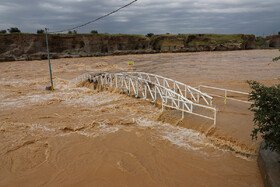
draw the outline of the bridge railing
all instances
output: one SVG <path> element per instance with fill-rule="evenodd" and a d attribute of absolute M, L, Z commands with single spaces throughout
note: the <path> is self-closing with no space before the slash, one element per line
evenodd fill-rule
<path fill-rule="evenodd" d="M 168 78 L 158 75 L 142 72 L 124 72 L 127 74 L 133 75 L 139 77 L 141 77 L 152 82 L 153 83 L 158 84 L 173 90 L 178 93 L 188 98 L 196 103 L 201 103 L 212 106 L 212 101 L 213 97 L 205 93 L 204 93 L 197 89 L 185 84 L 172 79 Z M 202 98 L 202 100 L 199 99 Z"/>
<path fill-rule="evenodd" d="M 162 107 L 172 108 L 177 110 L 182 111 L 182 117 L 184 117 L 184 112 L 208 119 L 213 120 L 214 124 L 216 124 L 216 120 L 217 110 L 213 107 L 208 106 L 196 103 L 195 103 L 179 93 L 173 90 L 168 87 L 164 87 L 162 84 L 158 84 L 160 80 L 154 82 L 150 76 L 151 79 L 141 76 L 135 76 L 131 74 L 123 73 L 114 73 L 112 74 L 105 74 L 98 76 L 98 78 L 94 77 L 93 79 L 101 84 L 101 85 L 106 86 L 114 87 L 118 89 L 122 89 L 124 91 L 129 95 L 133 95 L 136 97 L 141 97 L 145 99 L 150 100 L 154 102 L 161 101 Z"/>
<path fill-rule="evenodd" d="M 224 98 L 224 102 L 226 105 L 227 101 L 227 100 L 231 100 L 245 103 L 252 104 L 252 102 L 248 101 L 248 99 L 249 93 L 245 92 L 239 91 L 228 89 L 221 88 L 210 86 L 203 85 L 199 85 L 198 88 L 200 91 L 203 88 L 209 90 L 215 91 L 219 91 L 222 92 L 221 94 L 213 93 L 206 92 L 213 96 L 217 97 Z M 244 95 L 245 97 L 246 100 L 244 100 Z M 243 98 L 243 100 L 241 99 L 239 98 Z M 238 98 L 240 99 L 237 99 Z"/>
<path fill-rule="evenodd" d="M 207 105 L 212 105 L 212 97 L 196 89 L 184 84 L 174 80 L 160 76 L 155 75 L 141 72 L 122 72 L 120 73 L 106 73 L 94 74 L 94 75 L 86 73 L 76 78 L 74 82 L 82 82 L 88 80 L 95 83 L 99 84 L 102 86 L 114 88 L 119 89 L 125 92 L 129 95 L 132 95 L 155 102 L 160 101 L 162 105 L 162 107 L 166 107 L 178 110 L 182 112 L 182 118 L 184 117 L 184 113 L 187 113 L 201 117 L 211 120 L 213 120 L 214 125 L 216 125 L 217 116 L 217 112 L 216 108 Z M 207 104 L 205 105 L 199 103 L 199 98 L 203 98 L 203 101 Z"/>

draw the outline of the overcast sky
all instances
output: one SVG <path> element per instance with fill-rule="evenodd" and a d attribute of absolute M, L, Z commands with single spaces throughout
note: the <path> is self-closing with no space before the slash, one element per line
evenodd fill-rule
<path fill-rule="evenodd" d="M 134 4 L 113 15 L 77 31 L 80 32 L 88 32 L 92 30 L 97 30 L 105 33 L 126 33 L 145 34 L 150 32 L 157 33 L 250 33 L 259 35 L 277 33 L 280 29 L 280 0 L 139 0 Z M 130 2 L 132 0 L 0 0 L 0 29 L 6 29 L 10 27 L 18 27 L 24 32 L 36 32 L 36 30 L 47 27 L 51 30 L 58 30 L 70 27 L 92 20 Z"/>

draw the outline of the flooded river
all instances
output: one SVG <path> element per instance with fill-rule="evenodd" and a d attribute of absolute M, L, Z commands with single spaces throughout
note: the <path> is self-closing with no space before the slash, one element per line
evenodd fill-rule
<path fill-rule="evenodd" d="M 72 84 L 71 80 L 86 72 L 123 71 L 140 71 L 152 73 L 171 78 L 193 86 L 202 84 L 244 91 L 250 91 L 245 81 L 253 79 L 269 85 L 278 82 L 280 77 L 280 64 L 271 62 L 272 57 L 279 55 L 277 50 L 254 50 L 250 51 L 213 52 L 115 56 L 53 60 L 55 92 L 46 91 L 45 87 L 49 85 L 48 66 L 47 61 L 24 61 L 0 63 L 0 186 L 156 186 L 263 186 L 256 160 L 259 141 L 251 141 L 250 133 L 253 126 L 252 115 L 248 110 L 249 104 L 230 102 L 225 105 L 223 100 L 216 99 L 213 104 L 219 109 L 217 127 L 209 131 L 209 121 L 194 118 L 187 114 L 184 120 L 179 122 L 180 112 L 169 110 L 162 112 L 160 108 L 150 102 L 114 92 L 93 90 L 87 87 Z M 129 66 L 127 61 L 135 61 L 135 66 Z"/>

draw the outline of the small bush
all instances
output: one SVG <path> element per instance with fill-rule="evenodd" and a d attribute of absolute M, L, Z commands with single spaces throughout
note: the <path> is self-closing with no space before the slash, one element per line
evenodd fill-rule
<path fill-rule="evenodd" d="M 93 30 L 89 33 L 94 34 L 98 34 L 98 31 L 97 30 Z"/>
<path fill-rule="evenodd" d="M 42 29 L 38 29 L 40 30 L 37 30 L 37 34 L 44 34 L 46 32 Z"/>
<path fill-rule="evenodd" d="M 257 139 L 257 136 L 259 133 L 264 140 L 265 144 L 265 148 L 269 148 L 271 150 L 280 152 L 280 84 L 271 87 L 267 87 L 255 81 L 247 81 L 252 89 L 252 92 L 250 93 L 249 100 L 254 102 L 250 107 L 250 109 L 254 114 L 254 128 L 251 135 L 253 139 Z"/>
<path fill-rule="evenodd" d="M 5 30 L 0 30 L 0 34 L 6 34 L 8 32 Z"/>
<path fill-rule="evenodd" d="M 265 47 L 266 45 L 266 39 L 264 37 L 258 36 L 260 37 L 256 37 L 255 41 L 256 41 L 257 46 L 261 47 Z"/>
<path fill-rule="evenodd" d="M 146 37 L 150 37 L 154 36 L 154 33 L 150 33 L 146 34 Z"/>
<path fill-rule="evenodd" d="M 21 33 L 21 31 L 16 27 L 10 27 L 12 28 L 8 29 L 9 33 Z"/>
<path fill-rule="evenodd" d="M 68 34 L 77 34 L 77 31 L 75 30 L 71 31 L 68 31 Z"/>

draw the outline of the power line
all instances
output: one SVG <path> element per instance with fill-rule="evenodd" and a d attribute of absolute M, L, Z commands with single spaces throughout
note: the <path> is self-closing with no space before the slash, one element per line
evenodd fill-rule
<path fill-rule="evenodd" d="M 113 11 L 102 16 L 90 21 L 80 25 L 74 27 L 69 29 L 61 30 L 54 32 L 50 32 L 50 34 L 55 33 L 59 33 L 69 31 L 80 28 L 92 23 L 109 16 L 121 10 L 122 9 L 127 7 L 136 2 L 138 0 L 135 0 L 131 2 Z M 49 66 L 50 79 L 51 85 L 50 87 L 46 87 L 50 89 L 49 90 L 53 91 L 54 89 L 52 74 L 52 68 L 50 58 L 50 54 L 48 42 L 48 30 L 49 29 L 45 28 L 46 42 L 48 58 Z"/>
<path fill-rule="evenodd" d="M 137 1 L 138 0 L 135 0 L 131 2 L 111 12 L 97 18 L 93 20 L 87 22 L 83 24 L 76 26 L 75 27 L 63 30 L 61 30 L 53 32 L 49 32 L 50 34 L 57 33 L 65 32 L 70 31 L 83 27 L 87 25 L 95 22 L 99 20 L 109 16 L 131 5 Z"/>

